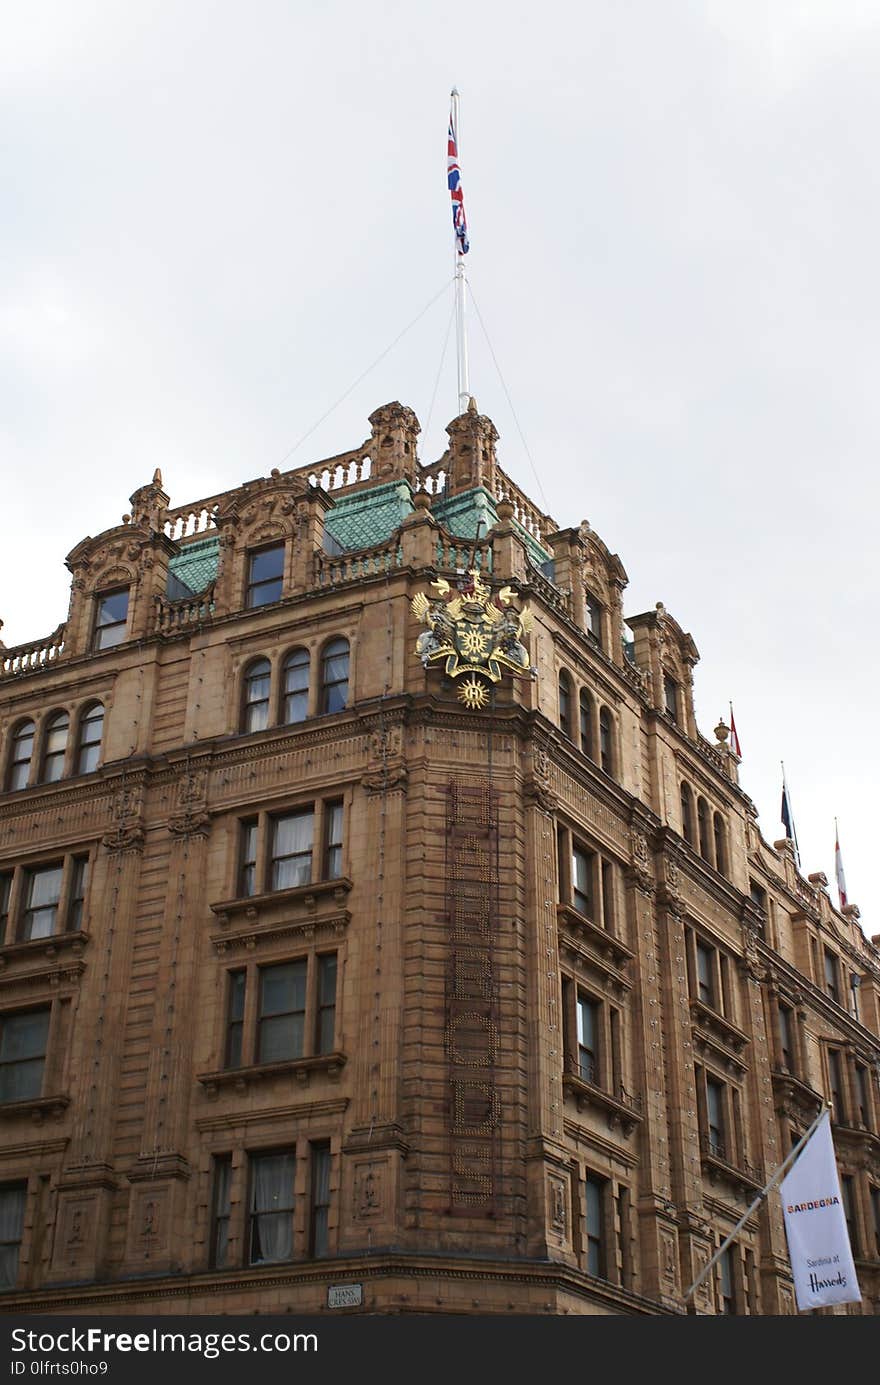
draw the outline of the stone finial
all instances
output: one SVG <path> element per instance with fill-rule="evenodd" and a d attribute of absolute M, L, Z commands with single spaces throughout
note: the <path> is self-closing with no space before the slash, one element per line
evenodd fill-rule
<path fill-rule="evenodd" d="M 446 430 L 450 438 L 448 494 L 454 494 L 484 485 L 494 496 L 495 490 L 496 445 L 499 436 L 490 418 L 478 414 L 475 398 L 471 395 L 467 410 L 449 423 Z"/>
<path fill-rule="evenodd" d="M 417 439 L 421 430 L 417 416 L 413 410 L 395 400 L 375 410 L 369 417 L 372 433 L 371 446 L 374 474 L 388 480 L 395 476 L 409 476 L 415 471 L 417 460 Z"/>
<path fill-rule="evenodd" d="M 828 880 L 826 875 L 822 870 L 808 874 L 808 882 L 818 887 L 828 887 Z"/>
<path fill-rule="evenodd" d="M 141 525 L 156 531 L 161 528 L 161 514 L 168 508 L 169 496 L 164 491 L 161 470 L 156 468 L 151 482 L 137 489 L 130 497 L 130 503 L 132 507 L 131 520 L 135 525 Z"/>
<path fill-rule="evenodd" d="M 722 718 L 714 729 L 714 733 L 719 744 L 723 748 L 728 748 L 726 744 L 730 733 L 730 729 L 723 720 Z"/>

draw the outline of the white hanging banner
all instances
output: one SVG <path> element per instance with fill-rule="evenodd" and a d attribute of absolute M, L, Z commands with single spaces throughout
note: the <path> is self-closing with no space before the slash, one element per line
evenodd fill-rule
<path fill-rule="evenodd" d="M 780 1187 L 784 1217 L 798 1309 L 805 1310 L 841 1303 L 861 1301 L 843 1207 L 830 1126 L 830 1115 L 827 1110 Z"/>

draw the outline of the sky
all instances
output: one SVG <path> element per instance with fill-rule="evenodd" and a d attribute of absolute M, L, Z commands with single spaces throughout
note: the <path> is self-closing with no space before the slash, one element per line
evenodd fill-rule
<path fill-rule="evenodd" d="M 131 493 L 160 467 L 173 505 L 360 445 L 373 408 L 398 398 L 421 418 L 421 461 L 438 459 L 457 408 L 452 314 L 453 239 L 444 165 L 450 87 L 461 90 L 460 159 L 469 230 L 471 392 L 498 428 L 503 469 L 565 528 L 586 518 L 628 569 L 627 613 L 664 604 L 698 645 L 696 713 L 707 738 L 732 699 L 743 752 L 741 779 L 769 842 L 780 837 L 781 764 L 784 760 L 805 873 L 824 869 L 834 890 L 834 819 L 837 815 L 849 894 L 867 935 L 880 932 L 880 872 L 872 873 L 879 760 L 874 695 L 878 682 L 878 358 L 880 206 L 880 12 L 873 0 L 604 0 L 447 4 L 200 0 L 7 0 L 0 23 L 0 181 L 0 468 L 3 478 L 0 616 L 7 646 L 49 634 L 67 613 L 69 575 L 62 559 L 82 537 L 118 523 Z"/>

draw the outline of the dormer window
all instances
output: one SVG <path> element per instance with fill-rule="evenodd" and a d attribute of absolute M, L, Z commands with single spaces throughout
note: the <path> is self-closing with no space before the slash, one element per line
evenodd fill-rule
<path fill-rule="evenodd" d="M 663 682 L 664 698 L 664 707 L 666 712 L 674 722 L 679 723 L 679 690 L 676 681 L 668 674 L 664 674 Z"/>
<path fill-rule="evenodd" d="M 278 544 L 252 552 L 249 556 L 246 605 L 249 609 L 276 602 L 281 599 L 284 561 L 284 544 Z"/>
<path fill-rule="evenodd" d="M 99 594 L 97 598 L 97 610 L 93 646 L 94 650 L 103 650 L 116 646 L 126 638 L 129 597 L 129 588 L 124 588 L 115 591 Z"/>
<path fill-rule="evenodd" d="M 602 606 L 590 592 L 585 593 L 586 623 L 587 633 L 593 637 L 601 647 L 602 641 Z"/>

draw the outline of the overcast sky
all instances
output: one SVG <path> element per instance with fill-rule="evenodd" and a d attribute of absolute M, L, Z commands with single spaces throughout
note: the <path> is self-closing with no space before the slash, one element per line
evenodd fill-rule
<path fill-rule="evenodd" d="M 805 872 L 824 869 L 833 883 L 833 816 L 838 815 L 849 890 L 867 933 L 880 932 L 880 873 L 874 870 L 878 765 L 878 323 L 880 319 L 880 10 L 873 0 L 586 0 L 582 3 L 352 3 L 348 0 L 188 0 L 184 3 L 7 0 L 0 23 L 2 230 L 0 318 L 0 450 L 4 483 L 0 608 L 7 646 L 49 633 L 66 615 L 69 577 L 62 559 L 81 537 L 118 523 L 132 491 L 160 466 L 174 505 L 360 444 L 375 406 L 399 398 L 421 417 L 423 462 L 439 457 L 456 403 L 453 341 L 439 371 L 451 305 L 452 236 L 444 161 L 449 87 L 462 90 L 460 155 L 471 242 L 469 277 L 540 480 L 540 491 L 476 317 L 471 317 L 471 389 L 500 432 L 501 465 L 565 527 L 586 518 L 628 568 L 630 614 L 663 603 L 698 643 L 697 712 L 707 737 L 732 698 L 744 754 L 741 777 L 769 841 L 779 837 L 780 759 L 785 760 Z M 437 293 L 435 305 L 293 455 L 289 451 Z"/>

